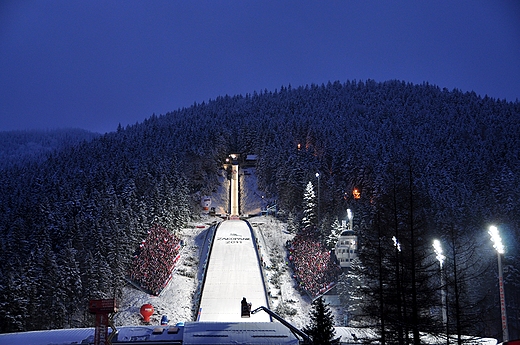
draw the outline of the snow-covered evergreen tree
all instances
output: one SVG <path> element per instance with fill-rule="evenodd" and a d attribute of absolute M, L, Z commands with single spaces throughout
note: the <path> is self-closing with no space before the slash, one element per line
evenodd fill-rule
<path fill-rule="evenodd" d="M 298 229 L 298 223 L 299 223 L 296 216 L 295 216 L 293 212 L 289 212 L 288 216 L 287 217 L 287 231 L 290 233 L 296 233 Z"/>
<path fill-rule="evenodd" d="M 302 225 L 304 228 L 309 227 L 317 227 L 317 218 L 316 209 L 317 205 L 316 200 L 313 184 L 309 181 L 305 188 L 303 204 L 303 212 Z"/>
<path fill-rule="evenodd" d="M 342 226 L 340 224 L 338 219 L 336 218 L 333 222 L 331 227 L 331 231 L 329 235 L 326 240 L 327 247 L 330 249 L 334 248 L 343 230 Z"/>

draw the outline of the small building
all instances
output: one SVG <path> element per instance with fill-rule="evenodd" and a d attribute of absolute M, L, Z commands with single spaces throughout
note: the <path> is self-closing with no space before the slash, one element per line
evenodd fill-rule
<path fill-rule="evenodd" d="M 335 246 L 335 254 L 337 259 L 339 263 L 342 268 L 350 268 L 352 262 L 357 256 L 357 245 L 358 247 L 357 237 L 353 230 L 344 230 L 339 237 L 337 242 Z"/>

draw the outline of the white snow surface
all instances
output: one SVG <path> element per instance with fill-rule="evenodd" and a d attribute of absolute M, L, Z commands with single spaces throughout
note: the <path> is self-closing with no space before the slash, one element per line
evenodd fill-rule
<path fill-rule="evenodd" d="M 264 287 L 262 273 L 257 256 L 255 239 L 247 223 L 239 219 L 221 222 L 215 233 L 211 251 L 211 256 L 207 265 L 206 274 L 197 320 L 202 321 L 225 322 L 270 322 L 270 316 L 265 313 L 255 314 L 248 318 L 241 318 L 241 304 L 242 298 L 247 298 L 247 302 L 251 304 L 253 309 L 259 306 L 267 306 L 267 299 Z"/>
<path fill-rule="evenodd" d="M 95 330 L 94 328 L 75 328 L 73 329 L 36 331 L 13 333 L 0 334 L 0 345 L 47 345 L 72 344 L 81 343 L 84 339 L 93 338 Z"/>

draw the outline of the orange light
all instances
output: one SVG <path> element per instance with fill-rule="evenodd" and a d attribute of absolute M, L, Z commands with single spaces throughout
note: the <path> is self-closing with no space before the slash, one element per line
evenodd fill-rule
<path fill-rule="evenodd" d="M 358 189 L 354 189 L 353 191 L 353 195 L 354 199 L 360 199 L 360 193 Z"/>

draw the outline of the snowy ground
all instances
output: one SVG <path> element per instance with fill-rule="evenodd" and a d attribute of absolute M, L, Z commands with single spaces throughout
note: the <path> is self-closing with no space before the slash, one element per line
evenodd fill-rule
<path fill-rule="evenodd" d="M 292 271 L 288 265 L 287 254 L 284 246 L 287 241 L 292 239 L 294 235 L 290 234 L 286 231 L 286 224 L 282 223 L 270 216 L 262 216 L 258 217 L 254 217 L 249 220 L 258 239 L 260 244 L 260 254 L 264 259 L 267 268 L 265 270 L 267 289 L 269 293 L 270 308 L 292 324 L 300 329 L 307 325 L 311 301 L 307 295 L 303 295 L 295 289 L 295 282 Z"/>
<path fill-rule="evenodd" d="M 172 274 L 172 278 L 166 287 L 159 296 L 153 296 L 129 286 L 124 289 L 123 299 L 120 302 L 119 310 L 114 319 L 116 326 L 129 325 L 140 325 L 144 324 L 140 313 L 140 307 L 144 304 L 150 303 L 154 308 L 154 313 L 151 318 L 151 324 L 159 324 L 162 315 L 167 315 L 172 322 L 187 321 L 193 321 L 193 315 L 192 300 L 198 285 L 197 277 L 200 249 L 204 242 L 208 226 L 202 223 L 185 229 L 179 234 L 184 241 L 185 245 L 181 252 L 180 258 Z"/>

